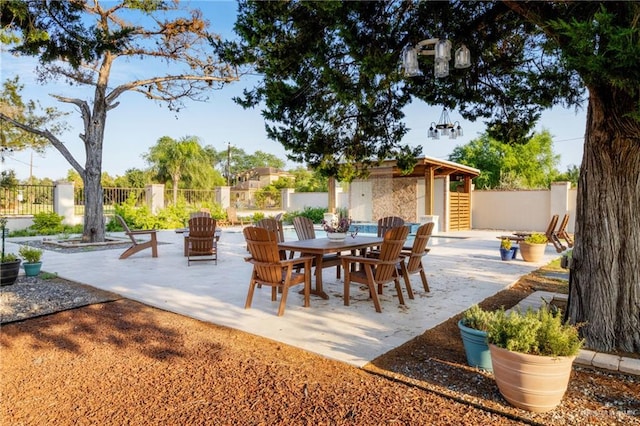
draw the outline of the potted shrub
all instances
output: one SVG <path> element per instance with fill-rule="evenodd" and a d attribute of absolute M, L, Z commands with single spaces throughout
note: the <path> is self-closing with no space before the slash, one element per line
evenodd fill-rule
<path fill-rule="evenodd" d="M 546 305 L 538 310 L 528 309 L 524 314 L 514 310 L 507 314 L 502 310 L 495 312 L 488 330 L 488 339 L 494 376 L 500 392 L 507 401 L 516 407 L 535 412 L 544 412 L 552 410 L 560 403 L 566 391 L 571 372 L 572 364 L 584 341 L 579 337 L 578 326 L 562 323 L 562 313 L 558 310 L 552 311 Z"/>
<path fill-rule="evenodd" d="M 0 285 L 2 286 L 14 284 L 18 277 L 21 260 L 14 253 L 5 253 L 5 237 L 9 230 L 6 227 L 7 221 L 7 217 L 0 217 L 0 227 L 2 242 L 0 258 Z"/>
<path fill-rule="evenodd" d="M 487 340 L 487 332 L 494 315 L 492 312 L 482 310 L 478 305 L 474 305 L 463 313 L 463 317 L 459 320 L 458 325 L 465 350 L 468 365 L 482 369 L 491 372 L 493 372 L 490 353 Z"/>
<path fill-rule="evenodd" d="M 511 240 L 508 238 L 502 238 L 500 246 L 500 250 L 501 260 L 505 261 L 515 259 L 517 250 L 517 247 L 513 247 Z"/>
<path fill-rule="evenodd" d="M 544 254 L 547 244 L 547 238 L 545 234 L 539 233 L 532 233 L 534 234 L 527 235 L 521 243 L 520 241 L 520 249 L 523 260 L 529 262 L 538 262 L 543 259 Z"/>
<path fill-rule="evenodd" d="M 19 254 L 25 261 L 23 264 L 26 276 L 37 276 L 40 272 L 41 267 L 42 265 L 41 258 L 43 250 L 25 245 L 22 245 L 19 250 Z"/>

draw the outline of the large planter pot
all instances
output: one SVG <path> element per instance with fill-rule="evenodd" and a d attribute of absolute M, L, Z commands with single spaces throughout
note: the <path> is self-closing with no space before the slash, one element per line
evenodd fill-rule
<path fill-rule="evenodd" d="M 345 233 L 341 232 L 327 232 L 327 238 L 332 241 L 335 242 L 340 242 L 344 241 L 347 235 L 345 231 Z"/>
<path fill-rule="evenodd" d="M 30 277 L 37 276 L 40 272 L 42 264 L 42 262 L 26 262 L 22 264 L 25 271 L 25 275 Z"/>
<path fill-rule="evenodd" d="M 458 323 L 467 359 L 468 365 L 482 369 L 491 372 L 493 371 L 491 357 L 487 341 L 487 332 L 467 327 L 460 320 Z"/>
<path fill-rule="evenodd" d="M 547 244 L 533 244 L 524 242 L 520 242 L 520 252 L 522 257 L 524 261 L 529 262 L 537 262 L 541 261 L 544 255 Z"/>
<path fill-rule="evenodd" d="M 495 380 L 501 394 L 513 406 L 533 412 L 547 412 L 559 405 L 567 389 L 573 362 L 576 356 L 564 357 L 540 356 L 509 351 L 491 344 L 489 346 Z"/>
<path fill-rule="evenodd" d="M 0 263 L 0 286 L 10 285 L 14 284 L 17 279 L 19 273 L 21 260 L 20 259 L 13 261 Z"/>

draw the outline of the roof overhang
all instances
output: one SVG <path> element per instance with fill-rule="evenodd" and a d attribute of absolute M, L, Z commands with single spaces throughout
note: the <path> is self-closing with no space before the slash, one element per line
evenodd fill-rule
<path fill-rule="evenodd" d="M 396 160 L 385 160 L 378 166 L 370 169 L 371 175 L 378 175 L 384 173 L 388 173 L 388 169 L 392 169 L 392 174 L 394 178 L 407 177 L 421 177 L 430 174 L 430 169 L 432 169 L 435 177 L 449 176 L 453 180 L 457 180 L 463 178 L 474 178 L 480 175 L 480 170 L 472 167 L 449 161 L 425 156 L 425 157 L 416 158 L 417 162 L 412 172 L 404 175 L 397 166 Z"/>

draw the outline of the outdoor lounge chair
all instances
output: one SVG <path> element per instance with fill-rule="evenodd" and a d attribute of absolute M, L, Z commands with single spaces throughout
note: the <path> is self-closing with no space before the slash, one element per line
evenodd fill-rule
<path fill-rule="evenodd" d="M 314 226 L 313 222 L 309 218 L 302 216 L 297 216 L 293 218 L 293 225 L 296 233 L 299 240 L 304 240 L 315 239 L 316 237 Z M 336 278 L 340 280 L 341 274 L 340 267 L 342 262 L 339 254 L 328 254 L 323 256 L 322 263 L 322 267 L 325 268 L 336 266 Z M 301 256 L 305 256 L 307 254 L 301 254 Z"/>
<path fill-rule="evenodd" d="M 274 218 L 264 218 L 256 222 L 255 226 L 257 227 L 266 229 L 275 233 L 278 243 L 284 242 L 284 231 L 282 222 Z M 286 259 L 286 253 L 284 250 L 280 250 L 281 259 Z"/>
<path fill-rule="evenodd" d="M 385 233 L 390 229 L 401 226 L 404 226 L 405 221 L 401 218 L 396 216 L 388 216 L 379 219 L 377 223 L 377 237 L 384 237 Z M 374 255 L 377 255 L 377 253 L 380 249 L 380 247 L 376 247 L 370 252 Z"/>
<path fill-rule="evenodd" d="M 435 225 L 433 221 L 422 225 L 418 228 L 412 245 L 411 250 L 407 251 L 403 249 L 400 254 L 403 259 L 399 264 L 400 274 L 403 276 L 408 295 L 410 299 L 414 298 L 412 289 L 410 284 L 409 275 L 419 273 L 423 284 L 424 289 L 427 293 L 430 291 L 424 268 L 422 262 L 422 258 L 430 251 L 426 247 Z"/>
<path fill-rule="evenodd" d="M 157 244 L 157 230 L 130 230 L 124 219 L 118 215 L 115 216 L 123 228 L 125 233 L 131 240 L 133 244 L 120 255 L 119 259 L 125 259 L 138 252 L 145 249 L 150 248 L 152 249 L 152 257 L 158 257 Z M 150 235 L 150 240 L 142 242 L 139 242 L 136 238 L 137 236 Z"/>
<path fill-rule="evenodd" d="M 251 257 L 244 260 L 253 264 L 253 269 L 249 285 L 249 289 L 244 309 L 250 308 L 256 285 L 267 285 L 272 287 L 271 301 L 276 301 L 278 290 L 282 293 L 277 316 L 283 316 L 289 288 L 299 284 L 304 284 L 304 307 L 310 306 L 311 275 L 311 266 L 313 257 L 309 256 L 282 260 L 279 253 L 277 237 L 275 232 L 266 229 L 252 226 L 242 229 Z M 297 272 L 296 268 L 301 264 L 303 272 Z"/>
<path fill-rule="evenodd" d="M 342 258 L 344 273 L 344 305 L 349 306 L 349 293 L 351 282 L 368 285 L 370 296 L 373 300 L 374 305 L 376 312 L 381 312 L 381 308 L 377 293 L 382 294 L 382 288 L 383 284 L 393 281 L 394 282 L 400 304 L 405 305 L 400 284 L 397 266 L 401 261 L 400 253 L 405 242 L 410 229 L 406 226 L 401 226 L 387 230 L 379 252 L 376 257 L 343 256 Z M 351 265 L 358 262 L 362 267 L 358 270 L 352 270 Z M 378 288 L 376 292 L 376 284 Z"/>
<path fill-rule="evenodd" d="M 228 207 L 226 210 L 227 215 L 227 219 L 226 224 L 233 226 L 238 224 L 244 227 L 244 223 L 243 219 L 238 217 L 237 213 L 237 209 L 234 207 Z"/>
<path fill-rule="evenodd" d="M 217 244 L 220 235 L 216 233 L 216 220 L 205 216 L 194 216 L 189 221 L 189 232 L 185 239 L 185 246 L 188 264 L 195 261 L 214 261 L 217 266 L 218 255 Z"/>
<path fill-rule="evenodd" d="M 569 218 L 569 214 L 565 214 L 557 231 L 556 230 L 556 235 L 558 239 L 564 239 L 570 249 L 574 245 L 573 238 L 567 233 L 566 228 L 568 224 Z"/>
<path fill-rule="evenodd" d="M 557 215 L 553 215 L 544 234 L 546 235 L 548 243 L 552 243 L 558 253 L 565 251 L 567 247 L 563 245 L 559 239 L 557 234 L 555 228 L 558 222 L 559 215 L 555 214 Z M 517 241 L 519 242 L 524 240 L 526 236 L 533 234 L 533 232 L 514 232 L 513 235 L 517 236 Z"/>

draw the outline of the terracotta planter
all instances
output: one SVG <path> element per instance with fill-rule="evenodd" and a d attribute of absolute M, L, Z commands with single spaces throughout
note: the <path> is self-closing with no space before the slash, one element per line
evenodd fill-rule
<path fill-rule="evenodd" d="M 516 407 L 534 412 L 547 412 L 559 405 L 566 391 L 568 384 L 575 356 L 565 357 L 538 356 L 509 351 L 490 344 L 489 346 L 494 376 L 500 392 L 509 403 Z"/>
<path fill-rule="evenodd" d="M 519 246 L 521 255 L 524 261 L 529 262 L 537 262 L 541 261 L 544 255 L 547 244 L 533 244 L 524 242 L 520 242 Z"/>

